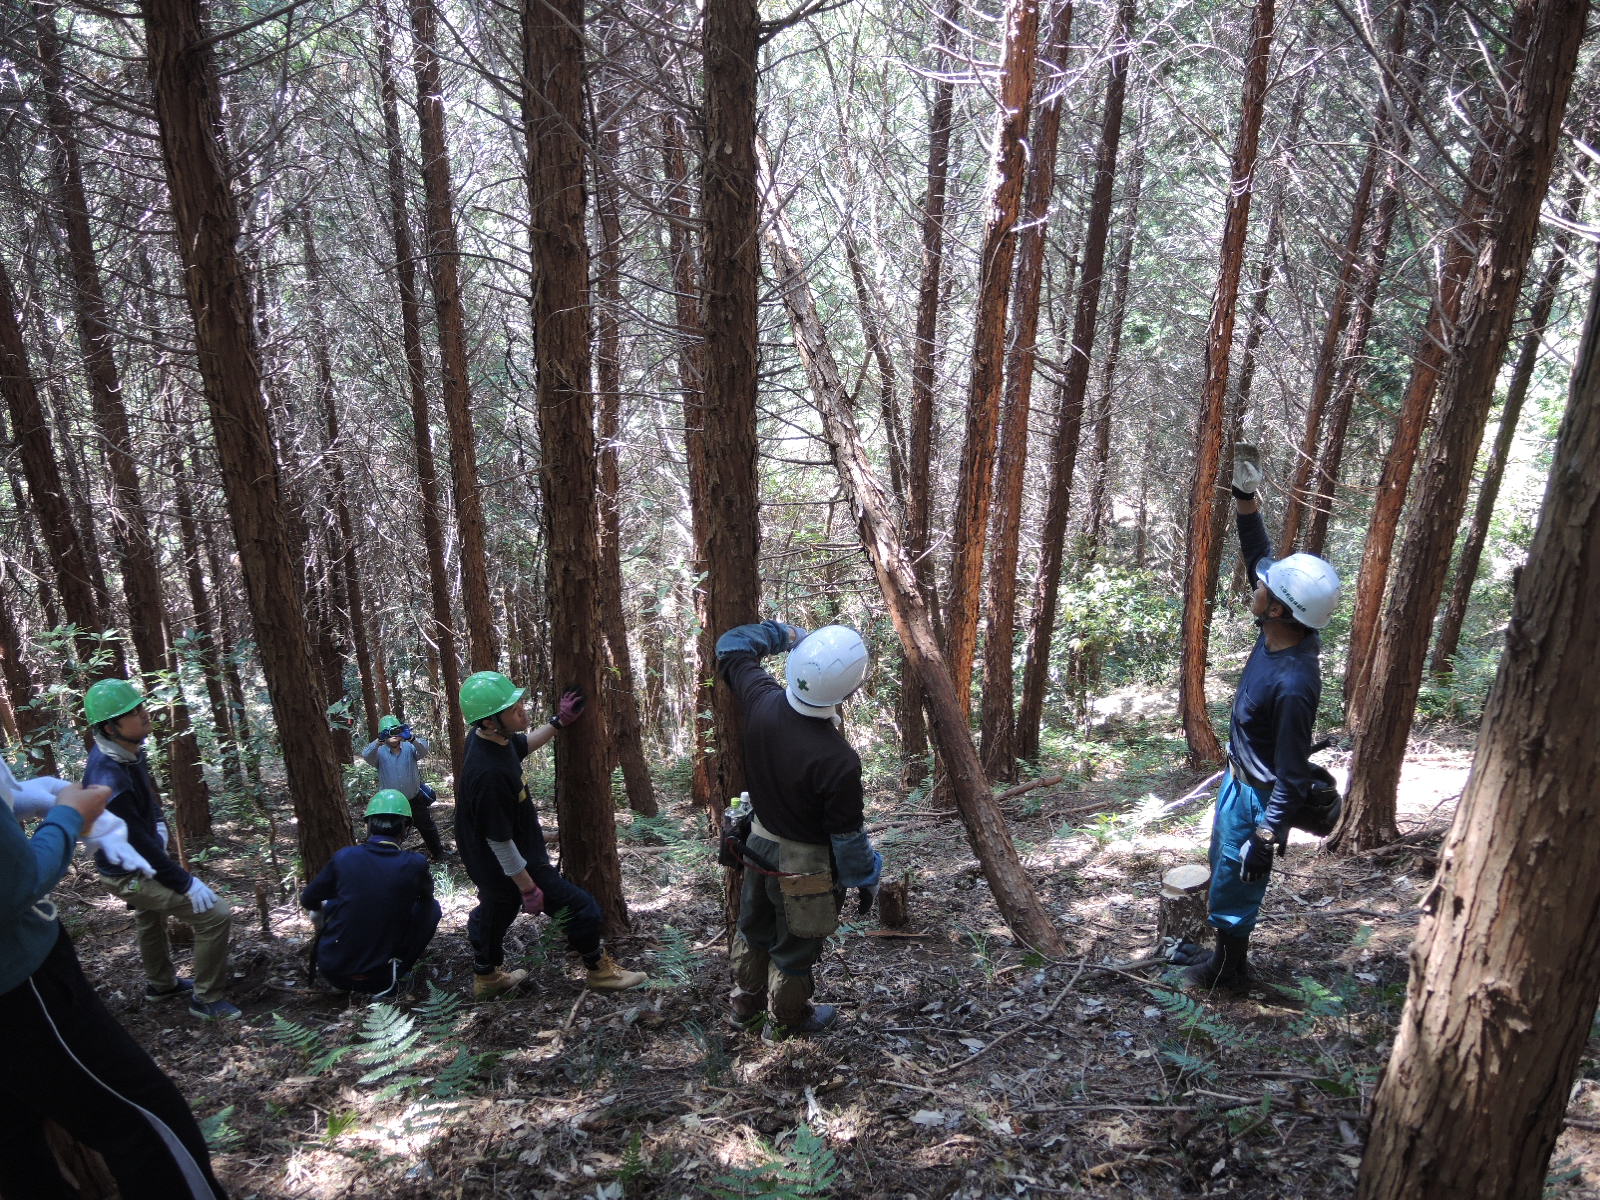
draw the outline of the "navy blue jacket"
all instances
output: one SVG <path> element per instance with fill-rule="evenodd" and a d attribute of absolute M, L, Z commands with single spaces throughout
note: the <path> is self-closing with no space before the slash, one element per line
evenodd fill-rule
<path fill-rule="evenodd" d="M 361 844 L 340 849 L 320 873 L 301 893 L 301 906 L 310 909 L 322 906 L 323 922 L 318 948 L 318 966 L 333 975 L 356 977 L 379 971 L 394 957 L 407 958 L 406 948 L 415 942 L 418 927 L 437 920 L 432 878 L 423 855 L 402 850 L 392 841 L 373 838 Z"/>
<path fill-rule="evenodd" d="M 1264 634 L 1259 636 L 1242 674 L 1232 710 L 1230 725 L 1230 752 L 1255 780 L 1271 787 L 1264 821 L 1280 831 L 1286 816 L 1306 797 L 1313 783 L 1308 760 L 1321 689 L 1320 638 L 1310 632 L 1297 645 L 1276 651 L 1269 650 Z M 1258 584 L 1257 565 L 1272 556 L 1272 547 L 1260 512 L 1236 516 L 1241 549 L 1252 587 Z"/>
<path fill-rule="evenodd" d="M 97 744 L 90 747 L 83 783 L 87 785 L 107 785 L 112 793 L 107 809 L 127 822 L 129 844 L 154 867 L 156 881 L 177 892 L 186 893 L 193 877 L 169 857 L 156 829 L 157 822 L 163 819 L 162 806 L 143 750 L 134 763 L 122 763 L 106 754 Z M 96 865 L 101 872 L 113 875 L 129 874 L 96 853 Z"/>

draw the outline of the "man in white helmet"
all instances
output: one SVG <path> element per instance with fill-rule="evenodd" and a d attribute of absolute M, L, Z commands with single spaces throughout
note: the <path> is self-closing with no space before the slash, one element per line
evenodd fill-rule
<path fill-rule="evenodd" d="M 812 969 L 835 928 L 847 889 L 859 888 L 861 912 L 867 912 L 875 897 L 883 863 L 864 830 L 860 758 L 840 732 L 837 707 L 863 682 L 870 660 L 857 631 L 833 624 L 811 633 L 773 620 L 734 628 L 717 639 L 717 672 L 738 698 L 742 713 L 744 760 L 754 818 L 745 851 L 745 873 L 738 930 L 731 953 L 735 982 L 731 1002 L 734 1021 L 752 1025 L 769 1009 L 779 1033 L 815 1033 L 827 1029 L 838 1018 L 835 1006 L 810 1004 L 814 988 Z M 789 651 L 785 687 L 759 665 L 761 657 Z"/>
<path fill-rule="evenodd" d="M 1275 561 L 1256 495 L 1263 478 L 1253 446 L 1239 446 L 1233 480 L 1241 554 L 1254 590 L 1250 608 L 1261 631 L 1242 675 L 1231 713 L 1228 769 L 1218 795 L 1209 853 L 1212 872 L 1208 918 L 1216 933 L 1215 949 L 1209 952 L 1186 947 L 1174 959 L 1187 964 L 1184 975 L 1191 984 L 1242 991 L 1249 985 L 1247 949 L 1270 874 L 1276 844 L 1285 840 L 1296 812 L 1307 804 L 1318 778 L 1308 760 L 1321 690 L 1319 630 L 1327 625 L 1339 603 L 1339 580 L 1332 566 L 1319 557 L 1299 552 Z"/>

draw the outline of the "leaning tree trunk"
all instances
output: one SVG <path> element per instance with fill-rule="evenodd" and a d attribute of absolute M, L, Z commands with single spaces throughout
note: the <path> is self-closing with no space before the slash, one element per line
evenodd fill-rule
<path fill-rule="evenodd" d="M 930 113 L 927 184 L 921 220 L 922 257 L 910 369 L 910 424 L 908 445 L 905 541 L 923 600 L 937 622 L 939 610 L 930 541 L 932 448 L 937 367 L 937 346 L 944 249 L 944 224 L 953 106 L 953 72 L 937 73 Z M 908 659 L 901 670 L 901 700 L 898 713 L 907 788 L 919 787 L 925 780 L 927 736 L 920 685 Z M 955 36 L 959 0 L 949 0 L 937 27 L 939 40 Z"/>
<path fill-rule="evenodd" d="M 1002 914 L 1015 935 L 1028 946 L 1049 956 L 1063 956 L 1068 948 L 1036 895 L 983 772 L 971 734 L 966 705 L 960 699 L 906 553 L 894 528 L 893 508 L 873 473 L 850 411 L 849 397 L 817 313 L 793 233 L 784 214 L 775 208 L 763 233 L 781 293 L 790 314 L 795 341 L 843 485 L 855 510 L 860 534 L 906 654 L 918 676 L 927 701 L 936 748 L 945 768 L 968 839 Z M 776 190 L 768 186 L 764 194 L 775 197 Z"/>
<path fill-rule="evenodd" d="M 1504 134 L 1486 139 L 1478 155 L 1496 155 L 1497 172 L 1461 309 L 1449 345 L 1434 434 L 1418 482 L 1418 502 L 1410 509 L 1395 575 L 1405 583 L 1391 592 L 1371 658 L 1368 691 L 1356 731 L 1350 775 L 1352 784 L 1341 825 L 1330 842 L 1336 849 L 1363 851 L 1392 840 L 1400 769 L 1421 683 L 1428 642 L 1427 632 L 1439 602 L 1482 437 L 1555 158 L 1587 5 L 1580 0 L 1525 0 L 1512 24 L 1511 46 L 1527 46 L 1501 116 Z M 1531 42 L 1522 38 L 1532 22 Z"/>
<path fill-rule="evenodd" d="M 1014 671 L 1017 573 L 1032 386 L 1035 373 L 1040 293 L 1043 278 L 1048 215 L 1055 186 L 1057 146 L 1065 98 L 1064 75 L 1070 42 L 1072 5 L 1058 0 L 1051 13 L 1045 56 L 1050 71 L 1040 85 L 1042 103 L 1036 107 L 1029 144 L 1030 155 L 1024 229 L 1020 236 L 1005 357 L 1004 405 L 994 504 L 980 727 L 980 756 L 989 779 L 1010 779 L 1015 771 Z"/>
<path fill-rule="evenodd" d="M 1258 0 L 1254 13 L 1239 127 L 1233 152 L 1218 284 L 1207 337 L 1205 381 L 1197 427 L 1197 452 L 1190 490 L 1190 506 L 1186 552 L 1179 704 L 1186 735 L 1190 765 L 1197 769 L 1221 762 L 1222 749 L 1205 708 L 1205 667 L 1208 644 L 1211 596 L 1206 586 L 1208 564 L 1216 528 L 1213 518 L 1226 421 L 1225 407 L 1231 346 L 1266 87 L 1274 21 L 1274 0 Z"/>
<path fill-rule="evenodd" d="M 460 685 L 460 657 L 451 604 L 450 577 L 446 572 L 444 523 L 427 388 L 427 366 L 422 340 L 422 302 L 418 285 L 405 184 L 405 171 L 398 112 L 399 93 L 389 49 L 391 25 L 383 11 L 377 35 L 381 107 L 383 112 L 390 232 L 394 244 L 404 358 L 420 499 L 420 510 L 432 621 L 427 625 L 427 640 L 435 646 L 446 697 L 445 708 L 453 771 L 459 771 L 465 747 L 465 725 L 456 701 Z"/>
<path fill-rule="evenodd" d="M 96 427 L 110 466 L 113 534 L 128 612 L 128 626 L 141 672 L 149 678 L 177 666 L 169 639 L 156 550 L 142 494 L 93 237 L 82 178 L 75 119 L 65 93 L 60 44 L 51 7 L 35 2 L 36 32 L 48 123 L 54 139 L 53 174 L 54 193 L 65 232 L 75 320 Z M 172 699 L 161 706 L 167 716 L 167 776 L 182 833 L 197 838 L 210 837 L 209 795 L 178 672 L 172 670 Z"/>
<path fill-rule="evenodd" d="M 541 450 L 540 478 L 548 532 L 547 579 L 552 677 L 561 687 L 576 685 L 592 698 L 601 695 L 603 646 L 594 600 L 602 588 L 598 529 L 596 453 L 590 362 L 589 252 L 586 231 L 584 0 L 525 0 L 522 11 L 523 115 L 528 152 L 529 235 L 533 261 L 533 324 L 536 331 L 535 364 Z M 598 900 L 609 932 L 621 933 L 629 927 L 613 819 L 604 704 L 595 703 L 587 717 L 562 735 L 557 746 L 557 804 L 564 874 Z"/>
<path fill-rule="evenodd" d="M 1514 1200 L 1540 1198 L 1578 1062 L 1588 1040 L 1600 985 L 1600 871 L 1600 739 L 1594 738 L 1593 715 L 1600 707 L 1600 627 L 1593 619 L 1593 597 L 1600 584 L 1600 313 L 1593 299 L 1535 540 L 1519 587 L 1500 668 L 1486 707 L 1475 759 L 1411 953 L 1411 979 L 1396 1042 L 1377 1093 L 1357 1193 L 1364 1200 L 1490 1196 Z"/>
<path fill-rule="evenodd" d="M 4 391 L 31 504 L 37 517 L 68 621 L 78 629 L 75 644 L 80 662 L 88 669 L 102 645 L 96 636 L 104 627 L 90 578 L 87 553 L 72 514 L 67 487 L 61 476 L 48 423 L 36 386 L 22 334 L 14 289 L 4 262 L 0 259 L 0 388 Z M 118 663 L 96 669 L 102 673 L 123 674 L 119 652 L 115 653 Z"/>
<path fill-rule="evenodd" d="M 411 0 L 418 125 L 421 144 L 428 257 L 439 339 L 443 397 L 449 435 L 456 526 L 460 547 L 461 584 L 471 670 L 494 670 L 499 666 L 499 647 L 488 582 L 485 521 L 478 485 L 466 328 L 460 280 L 460 253 L 455 228 L 445 114 L 437 46 L 437 13 L 434 0 Z"/>
<path fill-rule="evenodd" d="M 1110 61 L 1105 105 L 1094 171 L 1094 183 L 1082 248 L 1083 260 L 1066 370 L 1058 391 L 1058 413 L 1040 549 L 1040 558 L 1021 697 L 1016 719 L 1016 750 L 1021 757 L 1037 758 L 1064 552 L 1067 520 L 1104 279 L 1105 256 L 1113 209 L 1113 194 L 1122 129 L 1133 14 L 1131 0 L 1119 4 L 1117 46 Z"/>
<path fill-rule="evenodd" d="M 703 33 L 706 145 L 701 186 L 702 228 L 703 413 L 704 474 L 691 482 L 693 503 L 706 509 L 707 620 L 709 637 L 758 618 L 760 597 L 756 408 L 758 355 L 757 314 L 760 288 L 756 164 L 756 103 L 760 26 L 756 0 L 706 0 Z M 722 807 L 744 787 L 738 711 L 730 689 L 713 690 L 715 753 L 710 762 L 712 820 L 719 823 Z"/>
<path fill-rule="evenodd" d="M 996 139 L 984 201 L 985 231 L 981 249 L 964 446 L 954 500 L 950 585 L 946 611 L 946 644 L 957 695 L 967 709 L 976 645 L 984 554 L 993 489 L 992 485 L 1006 350 L 1006 321 L 1016 241 L 1015 231 L 1025 182 L 1026 138 L 1035 65 L 1039 0 L 1007 0 L 1004 19 L 1004 39 L 999 81 Z"/>
<path fill-rule="evenodd" d="M 314 676 L 295 553 L 285 537 L 278 471 L 264 407 L 248 284 L 238 250 L 241 228 L 221 137 L 223 128 L 218 81 L 201 22 L 199 0 L 148 0 L 144 7 L 148 59 L 165 171 L 184 269 L 185 290 L 195 327 L 198 360 L 260 658 L 282 740 L 283 756 L 297 819 L 302 864 L 309 877 L 351 838 L 342 779 Z"/>
<path fill-rule="evenodd" d="M 1478 496 L 1469 529 L 1456 563 L 1453 585 L 1436 633 L 1431 669 L 1434 674 L 1447 675 L 1452 671 L 1465 616 L 1521 412 L 1540 354 L 1544 335 L 1572 247 L 1573 231 L 1588 181 L 1586 158 L 1575 172 L 1564 201 L 1561 224 L 1552 242 L 1551 256 L 1532 302 L 1528 323 L 1499 417 L 1499 429 L 1479 486 Z"/>

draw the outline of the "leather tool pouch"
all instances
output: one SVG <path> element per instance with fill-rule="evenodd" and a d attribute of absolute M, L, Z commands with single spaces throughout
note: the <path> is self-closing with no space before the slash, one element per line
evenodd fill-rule
<path fill-rule="evenodd" d="M 800 938 L 824 938 L 838 928 L 838 909 L 828 847 L 784 841 L 780 843 L 780 867 L 786 874 L 778 880 L 782 897 L 785 922 L 790 933 Z"/>

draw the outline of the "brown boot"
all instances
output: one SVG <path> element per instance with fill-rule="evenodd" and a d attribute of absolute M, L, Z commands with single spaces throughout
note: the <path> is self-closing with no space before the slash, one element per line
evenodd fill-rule
<path fill-rule="evenodd" d="M 524 983 L 528 977 L 528 971 L 520 969 L 508 972 L 498 967 L 494 972 L 487 974 L 475 973 L 474 978 L 473 997 L 474 1001 L 490 1000 L 512 991 Z"/>
<path fill-rule="evenodd" d="M 613 991 L 629 990 L 643 985 L 649 980 L 645 972 L 624 969 L 607 953 L 602 953 L 598 961 L 587 969 L 586 986 L 594 990 Z"/>

